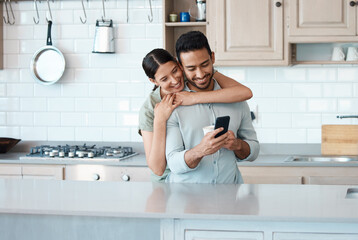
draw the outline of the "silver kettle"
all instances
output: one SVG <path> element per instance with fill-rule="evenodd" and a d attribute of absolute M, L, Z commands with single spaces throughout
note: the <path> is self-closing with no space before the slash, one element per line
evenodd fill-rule
<path fill-rule="evenodd" d="M 96 22 L 95 35 L 93 47 L 93 53 L 113 53 L 115 52 L 114 45 L 114 40 L 113 21 L 111 20 L 97 20 Z"/>
<path fill-rule="evenodd" d="M 196 0 L 197 10 L 197 14 L 196 21 L 206 21 L 206 0 Z"/>

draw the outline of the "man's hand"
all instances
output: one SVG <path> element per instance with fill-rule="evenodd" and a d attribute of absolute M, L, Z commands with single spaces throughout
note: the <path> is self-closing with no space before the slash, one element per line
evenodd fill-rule
<path fill-rule="evenodd" d="M 250 152 L 250 147 L 247 142 L 235 137 L 235 135 L 230 129 L 227 133 L 228 135 L 227 139 L 223 147 L 229 150 L 234 151 L 235 155 L 240 159 L 244 159 L 249 156 Z"/>
<path fill-rule="evenodd" d="M 198 145 L 191 149 L 185 153 L 184 158 L 186 163 L 189 168 L 193 168 L 197 167 L 201 160 L 204 156 L 210 155 L 216 152 L 221 148 L 223 147 L 227 139 L 228 135 L 228 133 L 223 134 L 219 137 L 215 138 L 215 135 L 223 130 L 223 128 L 219 128 L 215 130 L 206 134 Z"/>

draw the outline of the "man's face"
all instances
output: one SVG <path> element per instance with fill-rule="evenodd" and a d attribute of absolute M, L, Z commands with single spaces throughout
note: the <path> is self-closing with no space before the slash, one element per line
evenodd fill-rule
<path fill-rule="evenodd" d="M 180 55 L 181 62 L 186 76 L 189 83 L 189 87 L 193 90 L 200 91 L 213 90 L 213 83 L 212 79 L 213 75 L 213 65 L 215 60 L 214 55 L 210 56 L 206 48 L 187 52 L 182 52 Z"/>

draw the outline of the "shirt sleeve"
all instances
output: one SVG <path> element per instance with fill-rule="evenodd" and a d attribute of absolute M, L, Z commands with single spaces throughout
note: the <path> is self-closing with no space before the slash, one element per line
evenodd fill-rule
<path fill-rule="evenodd" d="M 154 109 L 146 102 L 147 103 L 143 104 L 139 112 L 139 123 L 138 130 L 153 132 L 154 116 Z"/>
<path fill-rule="evenodd" d="M 252 122 L 250 111 L 248 104 L 245 102 L 243 102 L 243 107 L 242 111 L 243 117 L 239 128 L 237 132 L 237 137 L 248 143 L 248 144 L 250 148 L 250 154 L 245 159 L 241 159 L 237 158 L 238 161 L 251 161 L 255 160 L 258 156 L 260 148 L 259 141 L 258 143 L 256 132 L 253 127 Z"/>
<path fill-rule="evenodd" d="M 195 168 L 189 168 L 186 163 L 184 157 L 186 150 L 184 145 L 183 140 L 179 126 L 178 115 L 176 110 L 174 110 L 170 118 L 168 119 L 167 124 L 166 147 L 166 157 L 168 166 L 173 174 L 180 174 L 195 170 Z"/>

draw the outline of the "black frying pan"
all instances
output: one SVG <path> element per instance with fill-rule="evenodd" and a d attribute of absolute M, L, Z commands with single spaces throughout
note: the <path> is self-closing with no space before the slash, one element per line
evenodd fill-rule
<path fill-rule="evenodd" d="M 52 21 L 48 21 L 47 44 L 43 47 L 38 50 L 33 56 L 31 62 L 30 67 L 33 78 L 40 83 L 45 85 L 49 85 L 54 83 L 58 81 L 62 76 L 64 72 L 65 68 L 65 59 L 63 55 L 60 50 L 53 46 L 52 45 L 51 33 Z"/>

